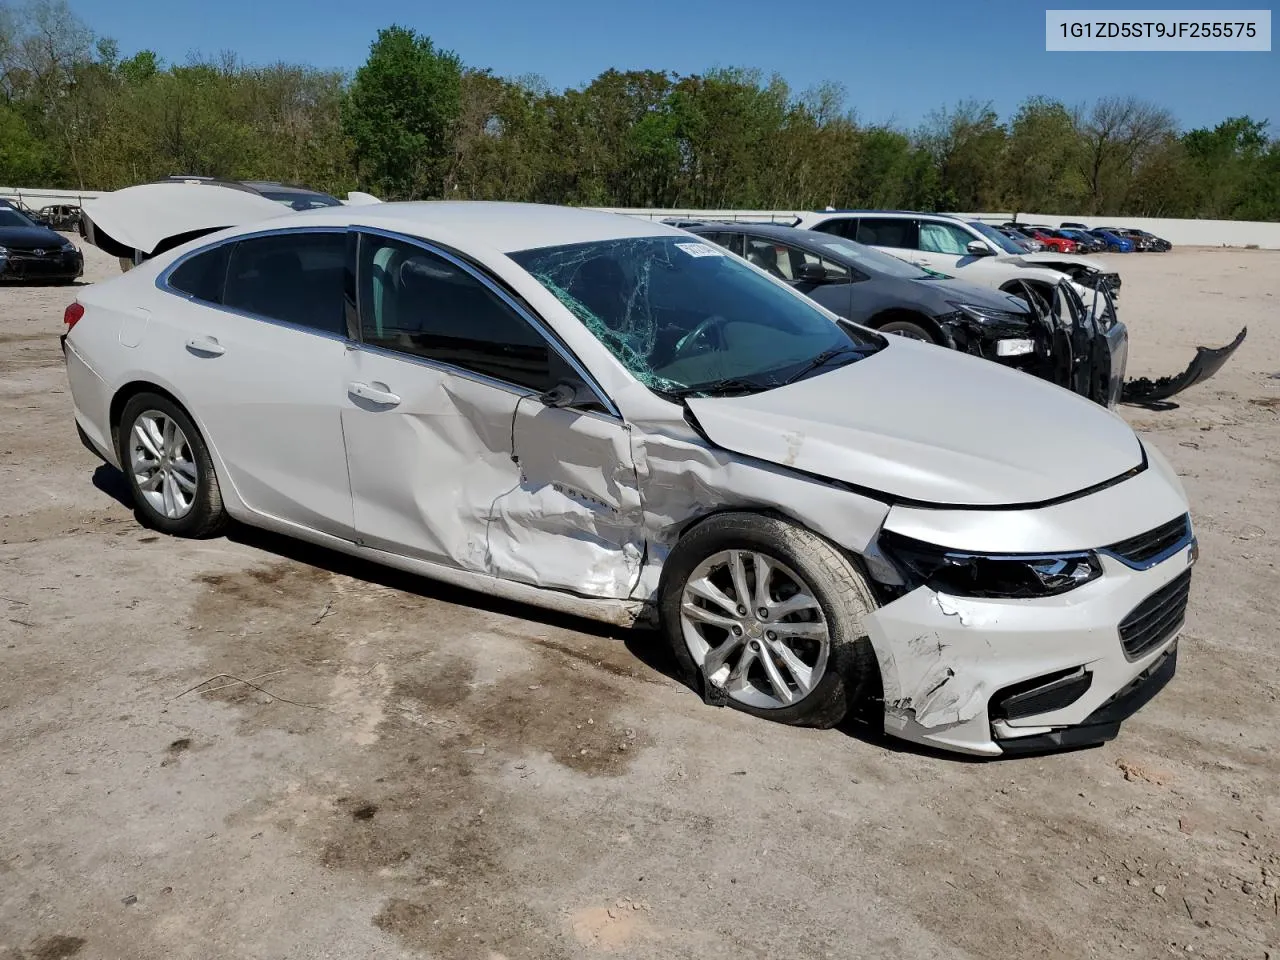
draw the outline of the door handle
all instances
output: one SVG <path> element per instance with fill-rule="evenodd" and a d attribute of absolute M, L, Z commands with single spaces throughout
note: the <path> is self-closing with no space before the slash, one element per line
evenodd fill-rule
<path fill-rule="evenodd" d="M 385 384 L 377 383 L 372 385 L 361 382 L 353 382 L 348 385 L 348 391 L 351 396 L 357 397 L 374 403 L 391 406 L 399 404 L 401 400 L 399 396 L 387 390 Z"/>
<path fill-rule="evenodd" d="M 218 343 L 217 339 L 213 337 L 198 337 L 188 340 L 186 344 L 187 349 L 193 352 L 213 356 L 219 356 L 225 354 L 225 347 Z"/>

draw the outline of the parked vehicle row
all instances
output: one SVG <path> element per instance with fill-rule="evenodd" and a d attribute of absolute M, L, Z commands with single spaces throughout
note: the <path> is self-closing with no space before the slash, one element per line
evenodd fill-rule
<path fill-rule="evenodd" d="M 1127 354 L 1128 332 L 1117 319 L 1108 288 L 1083 289 L 1061 274 L 1034 275 L 1044 294 L 1032 288 L 1027 280 L 1004 284 L 1009 290 L 957 280 L 831 233 L 775 225 L 731 223 L 689 223 L 685 229 L 716 242 L 817 301 L 838 317 L 885 332 L 956 349 L 1056 382 L 1108 407 L 1119 401 Z"/>
<path fill-rule="evenodd" d="M 885 296 L 895 281 L 910 284 L 920 317 L 986 347 L 1035 337 L 1027 300 L 1000 294 L 995 272 L 958 268 L 988 281 L 974 287 L 858 246 L 858 238 L 912 240 L 923 253 L 1001 264 L 1004 254 L 974 252 L 969 229 L 917 215 L 818 217 L 828 230 L 756 233 L 707 224 L 716 242 L 651 220 L 556 207 L 492 203 L 421 203 L 326 207 L 296 214 L 250 194 L 229 214 L 229 191 L 160 183 L 85 207 L 95 238 L 138 244 L 145 257 L 126 274 L 84 289 L 67 311 L 63 342 L 77 428 L 87 447 L 124 472 L 145 522 L 175 536 L 212 536 L 231 518 L 479 591 L 616 622 L 660 625 L 688 682 L 706 701 L 782 722 L 829 727 L 872 696 L 888 733 L 938 748 L 991 756 L 1105 741 L 1173 676 L 1197 549 L 1185 494 L 1166 460 L 1103 407 L 996 362 L 863 327 L 814 301 L 841 286 Z M 1004 262 L 1067 297 L 1083 289 L 1106 304 L 1110 284 Z"/>
<path fill-rule="evenodd" d="M 1172 249 L 1171 243 L 1146 231 L 1129 228 L 1106 226 L 1089 229 L 1084 224 L 1072 223 L 1063 223 L 1064 233 L 1068 229 L 1075 233 L 1084 233 L 1102 241 L 1107 251 L 1114 252 L 1166 252 Z"/>

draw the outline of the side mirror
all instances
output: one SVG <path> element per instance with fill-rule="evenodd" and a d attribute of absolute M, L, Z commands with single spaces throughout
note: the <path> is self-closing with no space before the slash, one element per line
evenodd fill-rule
<path fill-rule="evenodd" d="M 971 256 L 987 256 L 993 253 L 985 241 L 975 239 L 969 242 L 966 247 L 967 254 Z"/>
<path fill-rule="evenodd" d="M 584 383 L 567 380 L 562 380 L 538 398 L 545 406 L 556 408 L 568 407 L 580 403 L 590 403 L 595 402 L 595 396 Z"/>

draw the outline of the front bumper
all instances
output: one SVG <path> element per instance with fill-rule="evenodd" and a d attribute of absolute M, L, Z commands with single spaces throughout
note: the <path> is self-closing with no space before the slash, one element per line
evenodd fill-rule
<path fill-rule="evenodd" d="M 1141 571 L 1103 554 L 1104 576 L 1065 595 L 1027 600 L 955 598 L 921 586 L 880 608 L 865 620 L 879 662 L 884 691 L 885 732 L 911 741 L 951 751 L 989 756 L 1103 742 L 1114 737 L 1120 722 L 1154 696 L 1176 669 L 1173 652 L 1185 607 L 1185 589 L 1179 594 L 1183 607 L 1162 611 L 1160 636 L 1131 659 L 1121 639 L 1120 626 L 1163 587 L 1167 596 L 1194 560 L 1194 540 L 1156 566 Z M 1020 696 L 1022 710 L 1009 706 Z M 1027 713 L 1027 703 L 1039 705 Z"/>
<path fill-rule="evenodd" d="M 8 254 L 0 257 L 0 280 L 27 281 L 72 281 L 83 275 L 83 256 L 80 252 L 68 253 L 57 251 L 37 256 L 31 252 L 9 250 Z"/>

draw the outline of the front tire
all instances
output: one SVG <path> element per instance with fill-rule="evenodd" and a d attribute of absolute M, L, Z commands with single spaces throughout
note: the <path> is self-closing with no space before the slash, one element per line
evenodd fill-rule
<path fill-rule="evenodd" d="M 225 526 L 227 519 L 212 461 L 202 437 L 186 412 L 169 398 L 153 393 L 141 393 L 129 399 L 122 412 L 119 434 L 120 461 L 133 494 L 139 518 L 145 525 L 170 535 L 192 538 L 205 538 L 216 535 Z"/>
<path fill-rule="evenodd" d="M 681 539 L 665 563 L 660 594 L 661 622 L 686 681 L 710 700 L 709 690 L 740 711 L 786 724 L 824 728 L 836 725 L 866 693 L 877 674 L 875 656 L 862 621 L 877 605 L 869 584 L 854 564 L 827 541 L 801 526 L 774 516 L 730 512 L 707 519 Z"/>
<path fill-rule="evenodd" d="M 898 320 L 886 323 L 879 327 L 879 332 L 896 335 L 915 340 L 929 343 L 938 344 L 937 340 L 930 331 L 920 324 L 909 321 Z"/>

